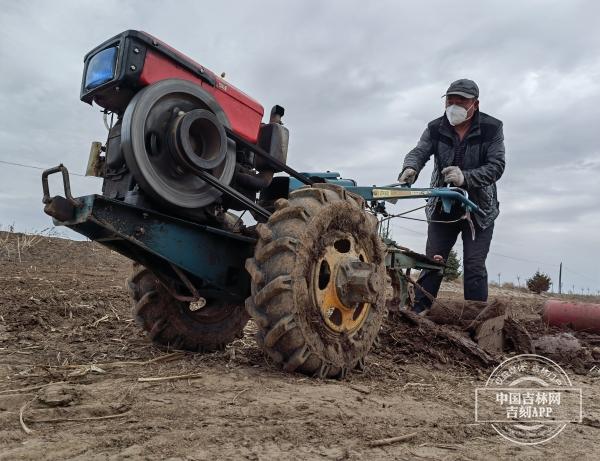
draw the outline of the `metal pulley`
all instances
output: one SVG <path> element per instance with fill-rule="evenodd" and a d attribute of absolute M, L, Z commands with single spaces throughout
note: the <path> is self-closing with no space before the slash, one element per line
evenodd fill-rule
<path fill-rule="evenodd" d="M 234 173 L 236 158 L 235 142 L 228 138 L 224 127 L 230 125 L 220 106 L 211 95 L 197 85 L 183 80 L 168 79 L 149 86 L 137 93 L 128 106 L 124 114 L 121 131 L 122 149 L 128 167 L 142 190 L 155 199 L 167 204 L 186 209 L 201 208 L 213 203 L 222 193 L 197 176 L 195 170 L 206 171 L 226 185 L 230 183 Z"/>
<path fill-rule="evenodd" d="M 214 114 L 206 109 L 195 109 L 188 112 L 180 111 L 171 124 L 171 129 L 169 134 L 170 142 L 169 146 L 175 161 L 179 164 L 183 164 L 193 171 L 197 169 L 209 171 L 215 168 L 223 162 L 227 153 L 227 147 L 225 130 Z"/>

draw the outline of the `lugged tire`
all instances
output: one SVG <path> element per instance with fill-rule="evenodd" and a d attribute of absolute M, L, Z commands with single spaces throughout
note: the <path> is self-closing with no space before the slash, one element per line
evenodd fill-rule
<path fill-rule="evenodd" d="M 316 184 L 290 192 L 289 200 L 281 199 L 276 202 L 276 210 L 266 223 L 257 225 L 258 240 L 254 257 L 247 260 L 246 267 L 251 277 L 252 294 L 246 301 L 246 309 L 258 326 L 257 341 L 264 351 L 287 371 L 294 371 L 325 378 L 344 377 L 348 371 L 363 365 L 363 361 L 376 339 L 383 321 L 387 315 L 384 290 L 379 294 L 376 302 L 372 304 L 362 325 L 357 331 L 337 333 L 327 327 L 312 293 L 311 282 L 316 263 L 328 244 L 327 237 L 339 231 L 353 236 L 364 248 L 369 262 L 375 263 L 377 276 L 385 282 L 384 248 L 376 229 L 376 218 L 365 211 L 364 200 L 339 186 L 328 184 Z"/>
<path fill-rule="evenodd" d="M 128 280 L 129 293 L 132 300 L 134 318 L 138 324 L 148 335 L 153 342 L 174 349 L 196 351 L 212 351 L 222 349 L 225 345 L 242 336 L 244 327 L 250 318 L 242 305 L 228 305 L 216 302 L 210 302 L 203 308 L 195 312 L 190 311 L 189 307 L 190 303 L 175 299 L 153 273 L 140 264 L 134 263 L 132 274 Z"/>

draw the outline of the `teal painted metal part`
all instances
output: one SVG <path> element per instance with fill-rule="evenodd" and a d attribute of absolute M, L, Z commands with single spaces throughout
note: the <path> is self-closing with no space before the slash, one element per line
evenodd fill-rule
<path fill-rule="evenodd" d="M 336 172 L 318 172 L 314 173 L 300 173 L 312 178 L 322 178 L 328 183 L 340 185 L 349 191 L 359 195 L 369 201 L 394 201 L 400 199 L 409 199 L 437 197 L 441 199 L 443 208 L 445 212 L 449 213 L 453 202 L 459 202 L 470 211 L 483 216 L 484 215 L 480 208 L 466 196 L 465 191 L 459 188 L 448 187 L 438 188 L 421 188 L 378 186 L 367 187 L 363 186 L 357 186 L 354 180 L 340 178 L 340 174 Z M 290 178 L 289 187 L 289 192 L 305 185 L 294 178 Z"/>
<path fill-rule="evenodd" d="M 449 187 L 437 188 L 420 188 L 398 187 L 382 187 L 375 186 L 371 187 L 346 187 L 346 189 L 361 196 L 367 200 L 377 200 L 394 201 L 400 199 L 428 198 L 435 197 L 441 198 L 444 210 L 449 213 L 453 202 L 459 202 L 470 211 L 485 216 L 480 208 L 473 202 L 467 198 L 462 189 Z"/>
<path fill-rule="evenodd" d="M 430 262 L 408 254 L 406 254 L 399 250 L 387 248 L 385 263 L 387 268 L 404 269 L 408 268 L 422 270 L 427 269 L 427 270 L 443 272 L 444 265 L 440 263 Z"/>
<path fill-rule="evenodd" d="M 339 185 L 346 188 L 350 187 L 354 187 L 358 184 L 352 179 L 346 179 L 340 178 L 340 173 L 336 172 L 303 172 L 299 173 L 306 176 L 312 179 L 317 178 L 323 179 L 328 183 Z M 294 190 L 305 186 L 302 182 L 290 176 L 289 187 L 289 192 Z"/>
<path fill-rule="evenodd" d="M 73 219 L 61 222 L 54 219 L 55 225 L 63 225 L 146 266 L 172 280 L 178 280 L 178 276 L 172 268 L 171 264 L 183 270 L 193 281 L 200 295 L 207 297 L 215 296 L 241 301 L 249 295 L 249 277 L 244 268 L 245 260 L 252 256 L 255 243 L 254 239 L 204 225 L 200 225 L 152 211 L 143 209 L 97 195 L 90 195 L 78 198 L 82 206 L 75 209 Z"/>
<path fill-rule="evenodd" d="M 256 239 L 209 226 L 198 224 L 97 195 L 84 196 L 72 199 L 65 168 L 63 172 L 66 199 L 59 197 L 50 198 L 47 183 L 47 175 L 61 170 L 46 170 L 43 177 L 45 211 L 54 216 L 71 217 L 61 221 L 54 219 L 55 225 L 63 225 L 151 269 L 169 289 L 182 294 L 181 290 L 193 290 L 192 295 L 241 303 L 249 294 L 250 280 L 244 266 L 246 259 L 253 255 Z M 358 187 L 353 179 L 342 179 L 337 172 L 302 173 L 311 178 L 320 178 L 329 183 L 340 185 L 370 201 L 391 200 L 398 198 L 415 198 L 440 197 L 444 200 L 458 200 L 469 206 L 476 206 L 457 191 L 450 189 L 412 189 L 388 187 Z M 411 268 L 443 271 L 443 265 L 391 242 L 387 241 L 386 267 L 401 273 Z M 291 177 L 288 189 L 293 190 L 305 185 Z M 403 296 L 406 296 L 406 279 L 400 278 Z"/>
<path fill-rule="evenodd" d="M 443 274 L 445 264 L 433 260 L 424 255 L 416 253 L 406 248 L 399 246 L 392 239 L 385 238 L 384 242 L 386 246 L 385 264 L 388 271 L 395 271 L 398 282 L 400 286 L 400 306 L 406 306 L 408 299 L 408 282 L 410 269 L 425 270 L 434 271 Z"/>

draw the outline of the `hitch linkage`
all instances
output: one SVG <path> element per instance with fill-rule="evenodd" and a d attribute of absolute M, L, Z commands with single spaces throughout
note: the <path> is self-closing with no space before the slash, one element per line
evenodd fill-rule
<path fill-rule="evenodd" d="M 68 169 L 62 164 L 57 166 L 43 171 L 42 176 L 43 196 L 42 201 L 45 205 L 44 210 L 45 213 L 62 222 L 69 221 L 74 215 L 75 208 L 82 208 L 82 202 L 74 198 L 71 193 Z M 63 186 L 65 197 L 58 196 L 50 197 L 48 178 L 49 176 L 58 172 L 62 173 Z"/>

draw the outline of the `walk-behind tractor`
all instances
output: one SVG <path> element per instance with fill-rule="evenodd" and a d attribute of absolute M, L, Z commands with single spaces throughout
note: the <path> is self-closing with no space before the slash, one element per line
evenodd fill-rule
<path fill-rule="evenodd" d="M 412 189 L 400 187 L 358 187 L 353 179 L 341 179 L 338 173 L 300 173 L 287 166 L 288 130 L 282 123 L 283 107 L 273 106 L 268 122 L 262 124 L 264 110 L 260 104 L 211 71 L 148 34 L 136 31 L 127 31 L 101 44 L 86 55 L 80 100 L 102 107 L 109 134 L 105 144 L 92 143 L 87 174 L 103 177 L 102 195 L 72 197 L 67 169 L 61 165 L 43 172 L 45 212 L 54 218 L 55 224 L 64 225 L 134 260 L 128 283 L 136 320 L 154 342 L 176 349 L 207 351 L 219 349 L 240 336 L 250 317 L 256 323 L 258 345 L 284 369 L 324 377 L 342 377 L 348 371 L 361 366 L 379 331 L 390 306 L 407 302 L 407 272 L 412 268 L 443 271 L 443 264 L 382 239 L 377 215 L 386 216 L 384 202 L 404 198 L 440 197 L 447 208 L 453 200 L 461 203 L 468 218 L 470 211 L 480 212 L 461 189 Z M 61 172 L 66 197 L 49 195 L 48 175 Z M 245 225 L 240 216 L 246 212 L 254 225 Z"/>

